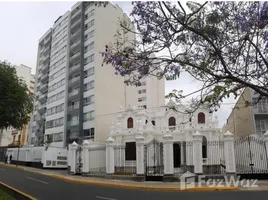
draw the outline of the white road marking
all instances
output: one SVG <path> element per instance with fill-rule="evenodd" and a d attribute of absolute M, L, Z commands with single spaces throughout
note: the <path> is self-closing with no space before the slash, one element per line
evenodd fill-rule
<path fill-rule="evenodd" d="M 96 196 L 96 198 L 108 200 L 117 200 L 119 199 L 108 198 L 106 197 Z"/>
<path fill-rule="evenodd" d="M 0 170 L 5 171 L 4 169 L 0 168 Z"/>
<path fill-rule="evenodd" d="M 49 183 L 35 179 L 27 176 L 26 178 L 32 180 L 45 184 L 49 184 Z"/>

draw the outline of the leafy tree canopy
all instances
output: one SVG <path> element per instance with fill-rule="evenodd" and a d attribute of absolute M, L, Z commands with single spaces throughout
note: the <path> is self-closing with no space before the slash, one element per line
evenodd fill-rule
<path fill-rule="evenodd" d="M 22 129 L 24 125 L 28 123 L 30 118 L 30 115 L 33 109 L 33 96 L 31 95 L 25 82 L 17 76 L 15 68 L 10 64 L 6 62 L 0 62 L 0 130 L 5 128 L 12 127 L 18 129 Z"/>
<path fill-rule="evenodd" d="M 230 95 L 239 96 L 244 88 L 248 87 L 254 90 L 260 94 L 259 100 L 264 97 L 268 97 L 268 17 L 268 2 L 247 2 L 243 1 L 237 2 L 226 1 L 220 2 L 207 2 L 203 3 L 193 2 L 187 2 L 185 6 L 180 2 L 148 2 L 132 2 L 133 8 L 131 13 L 132 23 L 125 20 L 120 21 L 121 26 L 116 35 L 116 42 L 106 45 L 105 51 L 102 52 L 104 64 L 112 64 L 118 74 L 122 76 L 128 77 L 126 84 L 139 85 L 141 78 L 150 75 L 156 75 L 160 78 L 165 78 L 168 80 L 173 80 L 179 78 L 182 72 L 186 72 L 196 79 L 202 82 L 203 87 L 197 91 L 198 95 L 193 102 L 193 106 L 207 105 L 212 111 L 217 110 L 224 98 L 230 97 Z M 178 99 L 184 98 L 189 95 L 181 91 L 175 90 L 167 97 Z M 135 41 L 129 39 L 129 33 L 137 34 Z M 255 103 L 246 101 L 245 106 L 251 105 Z M 132 29 L 134 23 L 136 28 Z"/>

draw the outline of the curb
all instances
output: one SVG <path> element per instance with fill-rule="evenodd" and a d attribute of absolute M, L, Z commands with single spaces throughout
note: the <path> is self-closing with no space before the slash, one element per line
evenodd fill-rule
<path fill-rule="evenodd" d="M 73 182 L 81 183 L 85 184 L 89 184 L 105 186 L 114 187 L 118 187 L 128 189 L 141 189 L 146 190 L 165 191 L 208 191 L 227 190 L 231 191 L 238 190 L 240 189 L 237 187 L 206 187 L 190 188 L 182 189 L 178 187 L 156 187 L 146 186 L 132 185 L 120 184 L 116 183 L 100 182 L 96 181 L 80 180 L 74 179 L 56 175 L 47 175 L 49 176 L 63 180 Z"/>
<path fill-rule="evenodd" d="M 4 188 L 2 189 L 7 192 L 9 195 L 18 200 L 37 200 L 37 199 L 23 192 L 8 185 L 2 182 L 0 182 L 0 188 Z"/>
<path fill-rule="evenodd" d="M 105 182 L 98 181 L 82 180 L 74 179 L 58 175 L 45 173 L 34 171 L 32 171 L 31 172 L 43 175 L 48 176 L 62 180 L 66 181 L 79 183 L 86 184 L 98 185 L 102 186 L 113 187 L 118 187 L 128 189 L 141 189 L 145 190 L 164 191 L 214 191 L 227 190 L 231 191 L 238 190 L 240 189 L 237 187 L 206 187 L 188 188 L 182 189 L 178 187 L 156 187 L 150 186 L 130 185 L 117 183 Z M 15 168 L 27 171 L 31 171 L 26 169 L 24 167 L 8 165 L 1 163 L 0 164 L 8 167 Z"/>

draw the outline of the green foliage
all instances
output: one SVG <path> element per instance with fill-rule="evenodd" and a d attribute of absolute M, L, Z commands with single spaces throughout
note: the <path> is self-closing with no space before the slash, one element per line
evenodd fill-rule
<path fill-rule="evenodd" d="M 25 82 L 17 76 L 15 68 L 11 65 L 5 62 L 0 62 L 0 129 L 5 129 L 11 127 L 18 129 L 22 129 L 24 125 L 28 123 L 30 119 L 30 115 L 33 110 L 33 96 L 29 92 L 28 88 Z"/>

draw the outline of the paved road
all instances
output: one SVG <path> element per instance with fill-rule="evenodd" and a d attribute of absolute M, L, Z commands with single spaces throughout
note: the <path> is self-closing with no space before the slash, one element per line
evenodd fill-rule
<path fill-rule="evenodd" d="M 204 192 L 184 192 L 180 191 L 174 192 L 167 192 L 138 190 L 126 189 L 111 187 L 104 187 L 93 185 L 84 184 L 69 182 L 50 177 L 43 175 L 8 167 L 0 166 L 0 181 L 5 183 L 34 197 L 40 200 L 102 200 L 100 199 L 109 200 L 146 200 L 150 199 L 159 200 L 176 200 L 181 199 L 194 200 L 198 199 L 215 200 L 239 200 L 237 199 L 250 200 L 254 199 L 263 200 L 267 200 L 268 191 L 226 191 Z"/>

